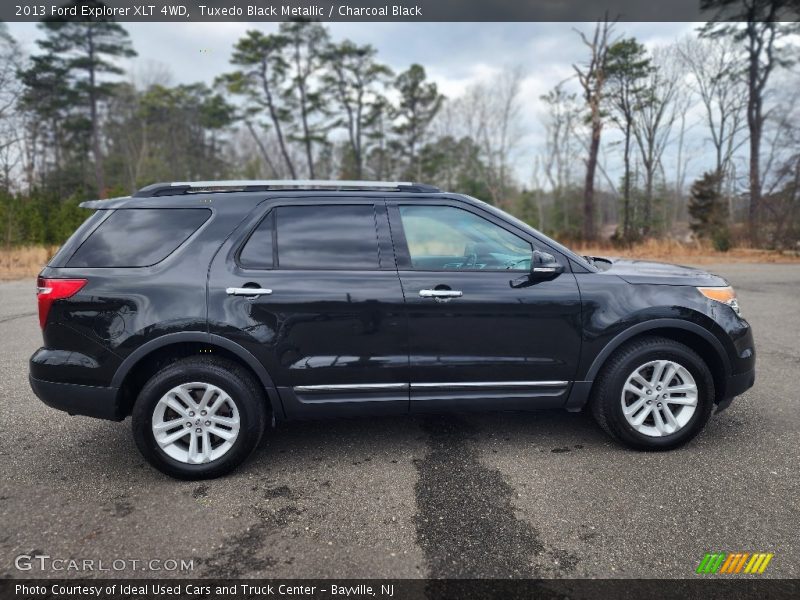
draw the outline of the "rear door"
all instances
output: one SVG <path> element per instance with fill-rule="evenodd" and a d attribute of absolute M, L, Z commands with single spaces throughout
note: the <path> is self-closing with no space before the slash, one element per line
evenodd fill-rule
<path fill-rule="evenodd" d="M 403 297 L 392 250 L 385 201 L 357 198 L 314 198 L 278 202 L 263 210 L 251 232 L 219 255 L 212 268 L 209 291 L 209 327 L 247 347 L 263 363 L 279 391 L 286 415 L 292 418 L 350 414 L 401 413 L 408 412 L 408 349 Z"/>
<path fill-rule="evenodd" d="M 453 201 L 428 199 L 417 201 L 389 201 L 390 220 L 400 276 L 405 295 L 409 322 L 411 412 L 444 409 L 523 409 L 562 405 L 575 372 L 580 350 L 580 299 L 577 284 L 565 257 L 558 256 L 566 271 L 549 279 L 527 280 L 533 249 L 554 253 L 551 248 L 536 248 L 536 240 L 476 207 Z"/>

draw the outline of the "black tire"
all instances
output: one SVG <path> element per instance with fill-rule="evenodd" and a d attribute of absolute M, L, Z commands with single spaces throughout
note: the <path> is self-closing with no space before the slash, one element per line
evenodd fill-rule
<path fill-rule="evenodd" d="M 633 449 L 650 451 L 669 450 L 681 446 L 695 437 L 705 426 L 713 410 L 715 393 L 713 377 L 707 365 L 699 355 L 684 344 L 663 337 L 647 336 L 629 342 L 613 353 L 604 366 L 595 382 L 591 404 L 591 410 L 598 423 L 611 437 Z M 639 367 L 653 360 L 668 360 L 678 363 L 687 369 L 694 379 L 698 389 L 698 402 L 694 414 L 682 428 L 672 434 L 656 437 L 646 435 L 636 430 L 624 417 L 622 405 L 622 390 L 628 377 Z"/>
<path fill-rule="evenodd" d="M 139 394 L 132 411 L 132 425 L 133 435 L 138 448 L 147 461 L 158 470 L 174 478 L 192 480 L 216 478 L 230 472 L 245 460 L 257 446 L 265 429 L 267 420 L 267 401 L 263 389 L 249 372 L 234 362 L 214 357 L 190 357 L 173 362 L 160 370 L 146 383 Z M 209 383 L 225 391 L 234 403 L 239 414 L 239 432 L 230 449 L 217 459 L 203 464 L 187 464 L 168 455 L 159 447 L 152 430 L 152 421 L 155 408 L 161 398 L 170 390 L 179 385 L 194 382 Z"/>

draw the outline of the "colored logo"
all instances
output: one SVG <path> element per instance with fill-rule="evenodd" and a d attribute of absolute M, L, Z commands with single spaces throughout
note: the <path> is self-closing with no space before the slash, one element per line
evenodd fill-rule
<path fill-rule="evenodd" d="M 763 574 L 774 555 L 773 553 L 706 553 L 696 570 L 696 574 Z"/>

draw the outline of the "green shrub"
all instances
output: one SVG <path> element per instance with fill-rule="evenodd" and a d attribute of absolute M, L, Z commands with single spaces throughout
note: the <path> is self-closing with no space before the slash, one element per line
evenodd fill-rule
<path fill-rule="evenodd" d="M 733 245 L 730 231 L 727 227 L 723 227 L 716 230 L 712 235 L 712 245 L 716 251 L 725 252 L 730 250 Z"/>

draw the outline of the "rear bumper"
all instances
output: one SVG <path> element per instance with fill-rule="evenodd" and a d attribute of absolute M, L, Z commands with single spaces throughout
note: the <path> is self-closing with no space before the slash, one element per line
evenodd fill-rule
<path fill-rule="evenodd" d="M 116 388 L 102 387 L 52 382 L 35 378 L 29 375 L 29 381 L 32 389 L 38 398 L 46 405 L 66 412 L 72 415 L 81 415 L 116 421 L 122 421 L 126 416 L 119 403 Z"/>
<path fill-rule="evenodd" d="M 716 412 L 720 412 L 728 407 L 736 396 L 740 395 L 753 386 L 755 382 L 755 370 L 754 368 L 746 372 L 729 376 L 726 381 L 725 394 L 724 398 L 718 402 Z"/>

